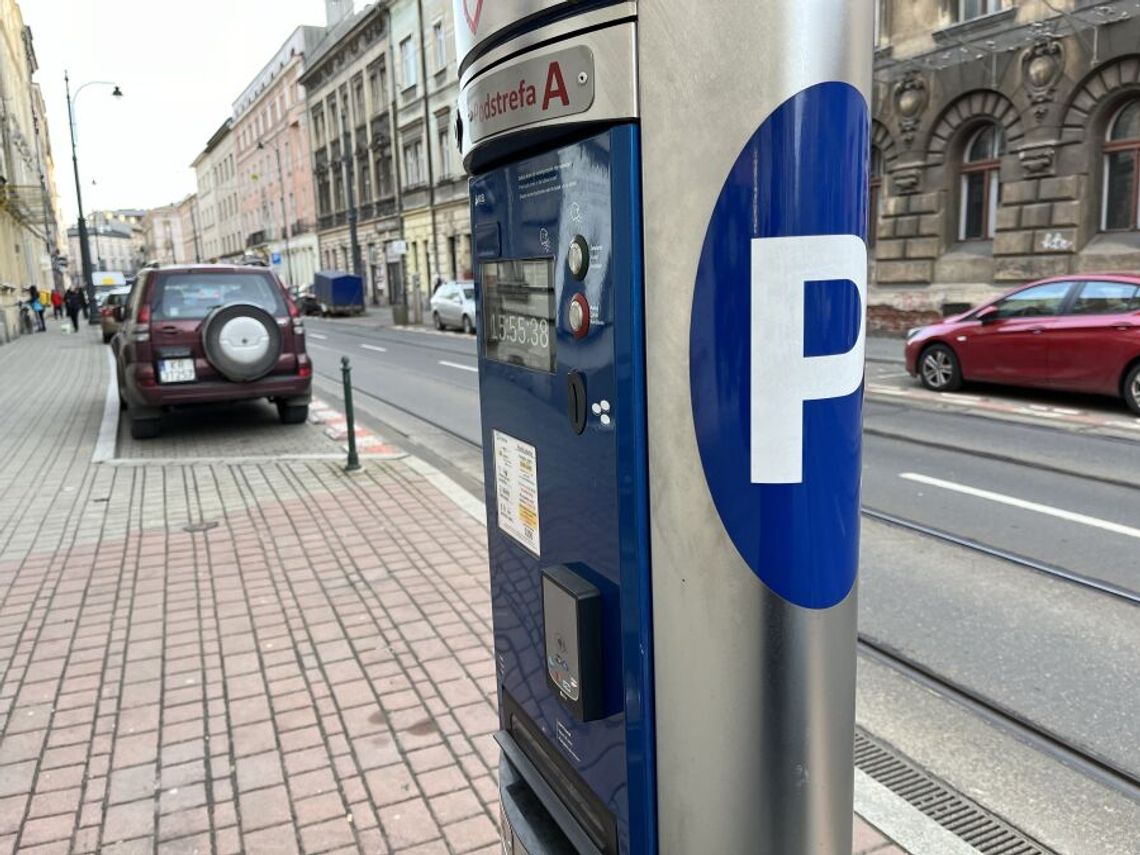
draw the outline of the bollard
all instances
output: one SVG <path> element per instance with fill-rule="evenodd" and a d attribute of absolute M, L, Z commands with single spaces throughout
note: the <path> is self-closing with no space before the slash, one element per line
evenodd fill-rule
<path fill-rule="evenodd" d="M 348 435 L 348 456 L 345 471 L 349 472 L 358 471 L 361 467 L 356 447 L 355 424 L 352 396 L 351 373 L 350 359 L 345 355 L 341 360 L 344 392 L 345 411 Z"/>

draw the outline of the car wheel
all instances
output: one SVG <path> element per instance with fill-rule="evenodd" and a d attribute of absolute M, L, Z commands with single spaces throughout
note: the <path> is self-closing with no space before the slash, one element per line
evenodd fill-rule
<path fill-rule="evenodd" d="M 475 331 L 474 326 L 468 315 L 464 315 L 462 319 L 462 328 L 464 333 L 469 334 L 473 334 Z"/>
<path fill-rule="evenodd" d="M 436 329 L 442 331 L 444 327 L 442 320 L 438 312 L 433 312 L 433 322 Z"/>
<path fill-rule="evenodd" d="M 919 358 L 919 375 L 922 383 L 927 389 L 940 392 L 954 391 L 961 386 L 961 373 L 959 363 L 955 353 L 950 347 L 942 344 L 934 344 L 923 351 Z"/>
<path fill-rule="evenodd" d="M 1126 403 L 1133 412 L 1140 416 L 1140 363 L 1136 363 L 1127 373 L 1124 381 L 1123 388 L 1124 398 Z"/>
<path fill-rule="evenodd" d="M 287 425 L 292 425 L 305 423 L 308 419 L 309 409 L 309 404 L 294 405 L 287 402 L 278 402 L 277 407 L 280 423 Z"/>
<path fill-rule="evenodd" d="M 159 434 L 160 426 L 160 420 L 157 418 L 132 418 L 130 422 L 130 431 L 133 439 L 140 440 L 156 438 Z"/>

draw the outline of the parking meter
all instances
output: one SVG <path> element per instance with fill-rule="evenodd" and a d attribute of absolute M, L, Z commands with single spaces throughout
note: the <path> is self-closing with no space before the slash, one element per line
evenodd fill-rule
<path fill-rule="evenodd" d="M 512 853 L 850 853 L 862 394 L 867 272 L 866 246 L 872 10 L 870 0 L 743 0 L 604 2 L 557 0 L 454 0 L 461 87 L 456 131 L 470 183 L 490 569 L 499 701 L 504 848 Z"/>

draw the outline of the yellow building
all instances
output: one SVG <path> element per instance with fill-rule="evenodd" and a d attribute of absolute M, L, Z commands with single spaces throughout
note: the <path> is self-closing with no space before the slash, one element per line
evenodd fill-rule
<path fill-rule="evenodd" d="M 0 0 L 0 117 L 7 131 L 0 140 L 0 323 L 0 344 L 19 334 L 17 301 L 26 296 L 26 289 L 34 283 L 42 292 L 54 288 L 53 260 L 59 253 L 58 205 L 43 99 L 33 79 L 37 66 L 30 29 L 24 24 L 19 5 L 13 0 Z"/>

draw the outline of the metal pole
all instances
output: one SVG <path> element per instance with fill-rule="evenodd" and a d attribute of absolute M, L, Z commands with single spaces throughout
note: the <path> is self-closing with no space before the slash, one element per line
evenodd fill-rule
<path fill-rule="evenodd" d="M 352 161 L 353 146 L 348 121 L 349 98 L 345 96 L 342 102 L 341 118 L 343 133 L 342 157 L 343 157 L 347 193 L 346 198 L 348 213 L 352 267 L 353 274 L 362 278 L 362 263 L 357 228 L 357 222 L 358 214 L 356 209 L 353 183 L 354 179 L 354 173 Z"/>
<path fill-rule="evenodd" d="M 77 225 L 81 256 L 81 276 L 86 290 L 89 308 L 88 317 L 89 326 L 100 322 L 92 274 L 90 247 L 89 248 L 87 226 L 83 211 L 81 185 L 77 159 L 73 104 L 70 92 L 69 77 L 65 70 L 65 92 L 67 101 L 73 165 L 77 199 L 78 217 Z"/>
<path fill-rule="evenodd" d="M 345 355 L 341 360 L 345 406 L 346 424 L 348 435 L 348 456 L 345 470 L 349 472 L 356 471 L 361 468 L 356 446 L 354 410 L 352 396 L 351 373 L 350 359 Z"/>
<path fill-rule="evenodd" d="M 191 221 L 193 236 L 193 240 L 195 256 L 195 263 L 202 263 L 198 229 L 196 210 L 198 202 L 196 196 L 191 203 L 190 209 Z"/>
<path fill-rule="evenodd" d="M 294 284 L 292 272 L 289 239 L 289 232 L 290 228 L 288 219 L 283 172 L 281 161 L 279 144 L 275 142 L 274 148 L 279 179 L 281 198 L 281 206 L 283 222 L 283 234 L 285 245 L 285 255 L 288 284 L 291 288 Z"/>

